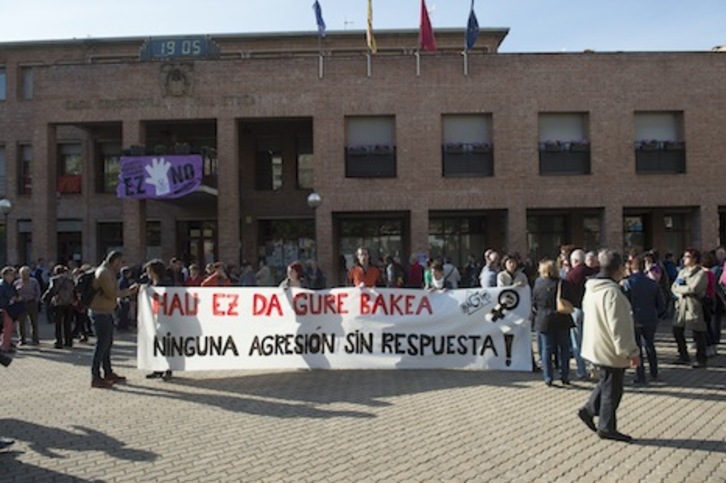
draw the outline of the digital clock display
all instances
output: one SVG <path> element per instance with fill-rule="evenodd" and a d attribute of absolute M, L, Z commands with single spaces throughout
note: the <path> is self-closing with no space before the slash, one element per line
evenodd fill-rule
<path fill-rule="evenodd" d="M 205 36 L 185 36 L 183 37 L 157 38 L 150 39 L 141 47 L 141 59 L 145 60 L 191 58 L 205 58 L 216 57 L 218 53 L 218 49 L 215 43 Z"/>

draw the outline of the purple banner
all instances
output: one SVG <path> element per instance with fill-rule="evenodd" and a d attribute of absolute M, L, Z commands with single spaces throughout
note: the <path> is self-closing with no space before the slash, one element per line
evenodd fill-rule
<path fill-rule="evenodd" d="M 196 190 L 201 185 L 203 167 L 201 155 L 158 155 L 156 156 L 122 156 L 120 160 L 121 168 L 117 190 L 117 198 L 152 199 L 169 199 L 182 197 Z"/>

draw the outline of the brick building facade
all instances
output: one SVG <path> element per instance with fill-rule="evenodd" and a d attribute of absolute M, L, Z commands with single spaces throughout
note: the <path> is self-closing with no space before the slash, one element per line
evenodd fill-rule
<path fill-rule="evenodd" d="M 316 256 L 334 284 L 342 256 L 349 258 L 357 244 L 369 245 L 376 255 L 428 252 L 450 256 L 458 264 L 492 246 L 537 256 L 554 255 L 559 244 L 568 242 L 587 247 L 650 248 L 677 253 L 688 245 L 712 249 L 723 237 L 725 199 L 718 176 L 726 148 L 726 56 L 722 52 L 498 54 L 507 29 L 483 30 L 475 50 L 462 56 L 463 30 L 437 32 L 439 52 L 416 54 L 417 31 L 378 32 L 379 53 L 367 57 L 363 32 L 330 33 L 320 42 L 314 33 L 171 38 L 98 39 L 0 44 L 0 161 L 5 171 L 4 195 L 14 203 L 5 227 L 7 261 L 20 264 L 43 255 L 48 260 L 77 258 L 97 263 L 108 249 L 123 246 L 128 262 L 176 256 L 203 263 L 216 258 L 231 264 L 261 256 L 279 268 L 292 259 Z M 115 196 L 119 156 L 134 145 L 155 153 L 200 152 L 205 160 L 205 189 L 176 201 L 120 200 Z M 305 201 L 314 190 L 323 202 L 314 210 Z"/>

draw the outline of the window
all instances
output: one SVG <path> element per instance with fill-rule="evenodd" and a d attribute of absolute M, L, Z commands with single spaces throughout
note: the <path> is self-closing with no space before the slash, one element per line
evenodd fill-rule
<path fill-rule="evenodd" d="M 683 115 L 679 112 L 635 112 L 635 140 L 636 174 L 677 174 L 686 172 L 685 145 L 683 138 Z"/>
<path fill-rule="evenodd" d="M 197 221 L 177 221 L 177 234 L 176 247 L 177 253 L 182 254 L 183 260 L 187 263 L 197 263 L 202 269 L 208 264 L 217 260 L 217 220 L 211 220 L 207 221 L 199 220 Z"/>
<path fill-rule="evenodd" d="M 314 178 L 313 161 L 314 160 L 313 156 L 312 135 L 301 135 L 296 139 L 297 163 L 297 188 L 302 189 L 313 189 Z"/>
<path fill-rule="evenodd" d="M 567 215 L 541 215 L 527 215 L 527 226 L 528 248 L 531 260 L 539 260 L 544 257 L 549 257 L 555 260 L 559 252 L 560 248 L 566 241 L 568 236 Z"/>
<path fill-rule="evenodd" d="M 56 225 L 57 235 L 56 240 L 57 244 L 58 262 L 65 264 L 71 260 L 81 263 L 83 260 L 83 223 L 81 219 L 58 219 Z"/>
<path fill-rule="evenodd" d="M 663 221 L 665 232 L 665 247 L 666 251 L 680 256 L 686 248 L 691 245 L 691 235 L 692 231 L 691 222 L 693 216 L 682 213 L 666 213 L 663 217 Z"/>
<path fill-rule="evenodd" d="M 541 175 L 574 175 L 590 173 L 590 145 L 588 139 L 588 115 L 584 113 L 540 113 L 539 118 L 539 167 Z"/>
<path fill-rule="evenodd" d="M 33 260 L 32 226 L 32 221 L 28 219 L 20 219 L 17 221 L 18 241 L 17 247 L 18 251 L 18 260 L 23 261 L 24 263 L 29 265 Z"/>
<path fill-rule="evenodd" d="M 280 282 L 286 275 L 286 267 L 295 260 L 303 263 L 315 258 L 316 249 L 315 242 L 315 221 L 311 219 L 284 219 L 282 220 L 260 220 L 258 224 L 258 253 L 263 254 L 267 264 L 274 272 L 276 281 Z"/>
<path fill-rule="evenodd" d="M 6 70 L 4 66 L 0 66 L 0 101 L 5 100 L 6 100 L 7 96 L 7 79 Z"/>
<path fill-rule="evenodd" d="M 443 120 L 442 170 L 444 177 L 469 176 L 493 176 L 493 164 L 491 140 L 491 115 L 444 115 Z"/>
<path fill-rule="evenodd" d="M 261 137 L 257 139 L 256 152 L 256 164 L 255 177 L 257 190 L 275 191 L 281 189 L 283 184 L 282 172 L 283 168 L 282 142 L 280 137 L 274 136 L 269 137 Z"/>
<path fill-rule="evenodd" d="M 120 165 L 121 145 L 118 143 L 109 142 L 105 143 L 100 143 L 97 148 L 100 157 L 101 173 L 100 192 L 105 193 L 116 193 L 120 171 Z"/>
<path fill-rule="evenodd" d="M 161 221 L 146 221 L 146 259 L 149 260 L 156 258 L 161 258 L 161 252 L 162 254 L 161 246 L 162 242 L 161 225 Z"/>
<path fill-rule="evenodd" d="M 0 146 L 0 197 L 4 197 L 7 196 L 7 170 L 6 155 L 6 151 L 4 146 Z"/>
<path fill-rule="evenodd" d="M 345 169 L 346 177 L 396 177 L 395 117 L 389 116 L 381 117 L 350 117 L 346 119 L 347 135 L 345 158 L 346 165 Z"/>
<path fill-rule="evenodd" d="M 98 246 L 98 253 L 101 258 L 113 250 L 122 250 L 123 246 L 123 222 L 99 222 L 97 226 Z"/>
<path fill-rule="evenodd" d="M 81 143 L 65 143 L 58 145 L 58 168 L 57 191 L 62 194 L 70 194 L 81 193 L 81 180 L 82 168 Z"/>
<path fill-rule="evenodd" d="M 643 252 L 650 244 L 647 239 L 646 224 L 646 215 L 628 215 L 623 217 L 623 230 L 624 242 L 623 244 L 625 253 L 632 251 Z"/>
<path fill-rule="evenodd" d="M 601 246 L 601 215 L 585 215 L 583 218 L 583 246 L 589 250 L 598 250 Z"/>
<path fill-rule="evenodd" d="M 31 194 L 32 190 L 32 165 L 33 151 L 31 145 L 19 145 L 19 179 L 19 194 Z"/>
<path fill-rule="evenodd" d="M 201 153 L 203 160 L 203 184 L 207 186 L 216 187 L 218 186 L 218 162 L 217 151 L 214 147 L 203 146 L 201 149 Z"/>
<path fill-rule="evenodd" d="M 407 214 L 393 214 L 389 216 L 370 215 L 370 217 L 364 216 L 354 216 L 338 219 L 339 238 L 338 243 L 339 253 L 345 260 L 346 270 L 351 267 L 355 259 L 354 255 L 358 247 L 368 247 L 371 258 L 371 263 L 377 263 L 379 259 L 388 255 L 401 257 L 402 262 L 407 260 L 405 241 L 405 228 L 408 224 Z M 346 285 L 347 281 L 344 279 L 339 282 Z"/>
<path fill-rule="evenodd" d="M 21 67 L 21 85 L 20 83 L 21 88 L 20 97 L 24 100 L 29 100 L 33 98 L 33 67 Z"/>
<path fill-rule="evenodd" d="M 466 265 L 468 256 L 473 254 L 477 258 L 487 249 L 486 234 L 486 220 L 484 215 L 473 215 L 469 216 L 432 216 L 429 220 L 429 253 L 431 257 L 446 257 L 455 265 L 462 268 Z"/>

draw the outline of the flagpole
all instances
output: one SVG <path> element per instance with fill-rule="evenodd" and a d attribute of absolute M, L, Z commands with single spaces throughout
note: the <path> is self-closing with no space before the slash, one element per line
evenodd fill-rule
<path fill-rule="evenodd" d="M 415 55 L 416 65 L 416 76 L 420 76 L 420 52 L 418 51 L 416 51 L 414 55 Z"/>
<path fill-rule="evenodd" d="M 371 55 L 370 51 L 366 54 L 367 60 L 367 77 L 371 77 L 371 69 L 372 71 L 371 64 Z"/>
<path fill-rule="evenodd" d="M 464 75 L 467 76 L 469 75 L 468 55 L 468 51 L 465 49 L 462 54 L 463 54 L 463 59 Z"/>
<path fill-rule="evenodd" d="M 323 70 L 324 66 L 324 62 L 322 48 L 322 38 L 319 34 L 318 38 L 319 50 L 319 79 L 323 78 L 324 71 Z"/>
<path fill-rule="evenodd" d="M 322 47 L 322 39 L 325 35 L 326 26 L 322 16 L 322 11 L 318 0 L 314 0 L 313 9 L 315 14 L 318 31 L 319 62 L 318 71 L 318 75 L 321 80 L 324 74 L 324 61 Z"/>

